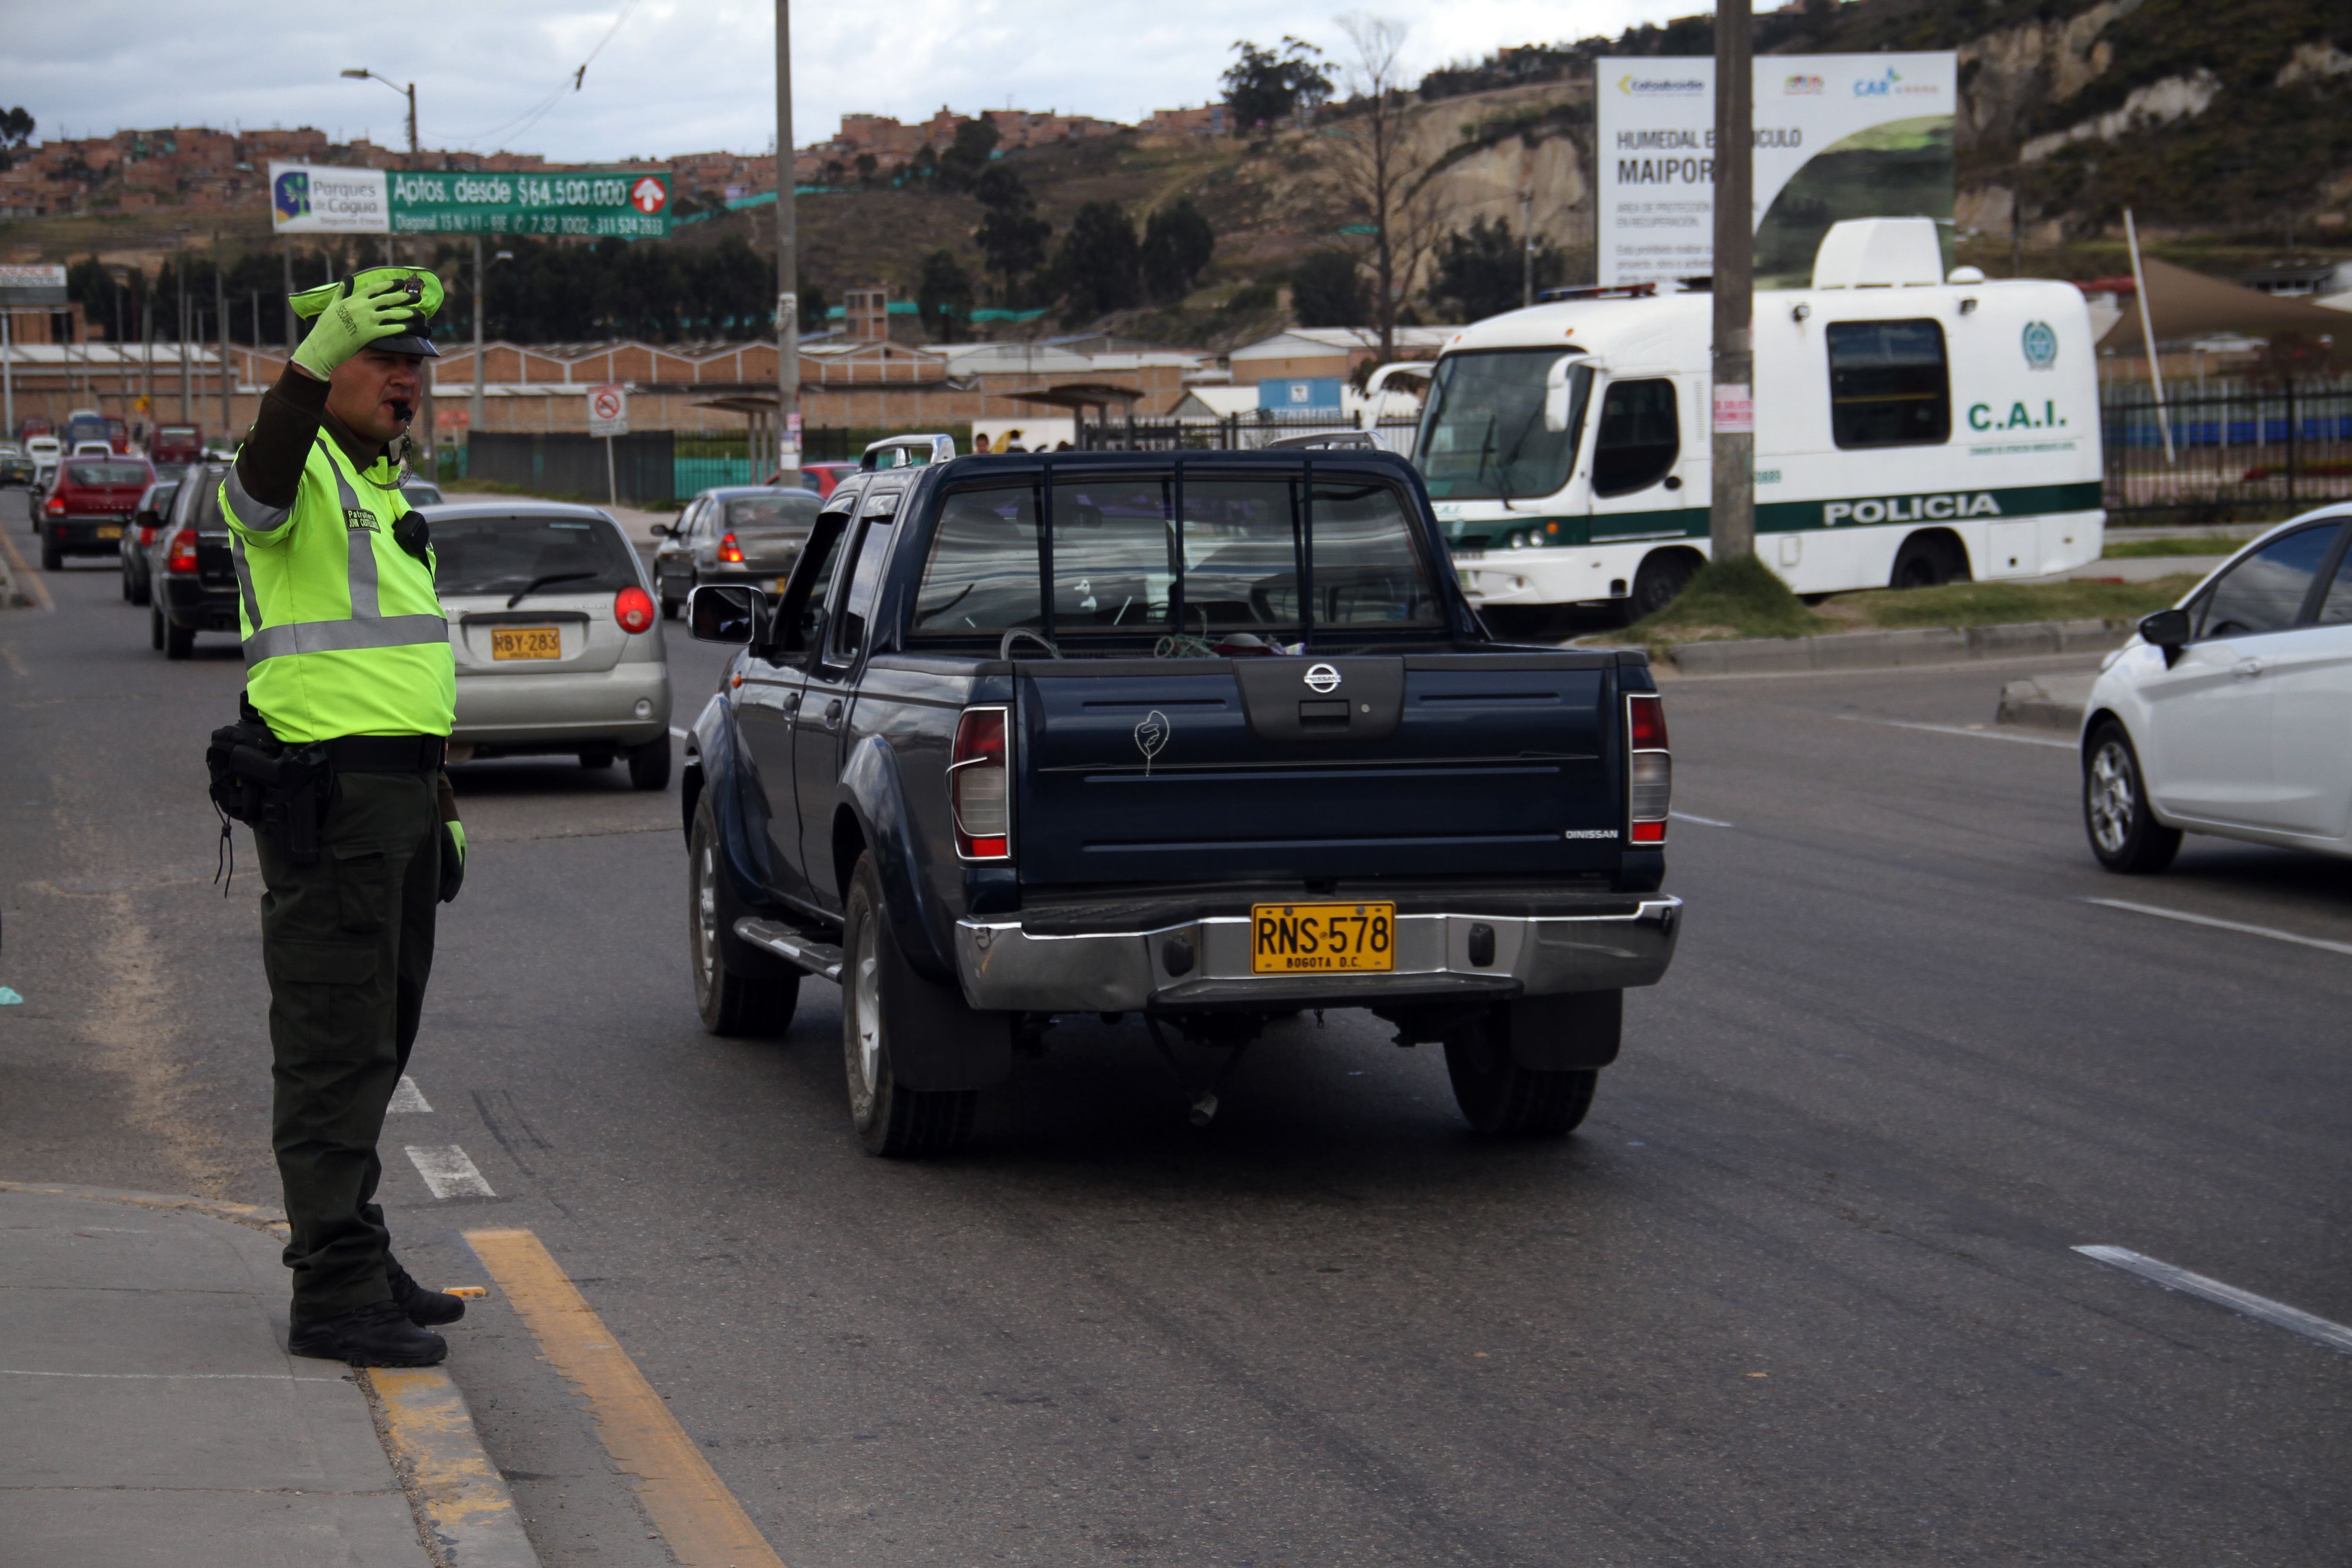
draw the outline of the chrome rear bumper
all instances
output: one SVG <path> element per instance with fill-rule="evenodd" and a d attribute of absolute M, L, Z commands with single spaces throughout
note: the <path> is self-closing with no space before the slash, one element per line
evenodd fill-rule
<path fill-rule="evenodd" d="M 1396 969 L 1387 973 L 1252 973 L 1248 917 L 1213 917 L 1140 932 L 1062 935 L 1028 933 L 1019 922 L 965 919 L 957 924 L 956 958 L 964 999 L 976 1009 L 1056 1012 L 1125 1011 L 1155 1006 L 1374 1005 L 1385 999 L 1443 995 L 1509 997 L 1642 986 L 1655 984 L 1669 966 L 1678 937 L 1682 900 L 1652 894 L 1631 914 L 1525 917 L 1465 913 L 1405 914 L 1397 918 Z M 1475 928 L 1486 928 L 1476 945 L 1493 944 L 1490 963 L 1472 963 Z"/>

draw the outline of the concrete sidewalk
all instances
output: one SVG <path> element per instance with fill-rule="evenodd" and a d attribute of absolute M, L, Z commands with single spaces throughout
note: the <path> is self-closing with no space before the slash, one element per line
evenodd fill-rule
<path fill-rule="evenodd" d="M 410 1503 L 380 1440 L 366 1393 L 351 1368 L 286 1352 L 288 1279 L 275 1235 L 221 1216 L 235 1207 L 22 1183 L 0 1190 L 0 1562 L 51 1568 L 251 1568 L 262 1564 L 325 1568 L 431 1568 Z"/>

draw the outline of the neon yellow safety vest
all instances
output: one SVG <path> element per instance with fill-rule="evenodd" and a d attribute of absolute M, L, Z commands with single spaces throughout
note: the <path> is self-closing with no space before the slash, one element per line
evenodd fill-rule
<path fill-rule="evenodd" d="M 268 508 L 247 495 L 233 467 L 221 489 L 223 511 L 232 529 L 250 701 L 279 739 L 299 745 L 352 734 L 449 734 L 454 720 L 454 662 L 430 557 L 421 562 L 399 546 L 392 529 L 410 509 L 393 480 L 389 459 L 380 458 L 362 474 L 322 431 L 308 456 L 292 508 Z"/>

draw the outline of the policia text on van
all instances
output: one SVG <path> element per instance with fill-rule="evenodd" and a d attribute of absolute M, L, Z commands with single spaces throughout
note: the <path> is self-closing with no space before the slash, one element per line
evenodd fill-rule
<path fill-rule="evenodd" d="M 419 1288 L 392 1258 L 377 1189 L 377 1137 L 416 1034 L 432 953 L 436 902 L 456 895 L 465 845 L 442 764 L 454 711 L 454 669 L 426 529 L 399 491 L 400 460 L 441 288 L 429 273 L 379 268 L 293 299 L 312 326 L 263 407 L 219 495 L 232 531 L 248 674 L 245 721 L 215 736 L 215 800 L 254 823 L 263 876 L 262 926 L 273 1058 L 273 1138 L 291 1235 L 284 1258 L 293 1272 L 292 1351 L 360 1364 L 426 1365 L 442 1360 L 446 1343 L 428 1328 L 463 1315 L 459 1299 Z"/>

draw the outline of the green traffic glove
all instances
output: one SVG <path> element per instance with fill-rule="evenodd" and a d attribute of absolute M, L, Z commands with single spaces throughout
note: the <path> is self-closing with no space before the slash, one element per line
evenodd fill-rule
<path fill-rule="evenodd" d="M 450 818 L 443 822 L 445 839 L 439 879 L 438 899 L 441 903 L 452 902 L 461 889 L 464 878 L 466 852 L 466 833 L 461 822 Z"/>
<path fill-rule="evenodd" d="M 461 868 L 465 859 L 467 844 L 466 832 L 462 822 L 452 820 L 445 823 L 445 826 L 456 849 Z"/>
<path fill-rule="evenodd" d="M 406 279 L 387 274 L 370 279 L 371 290 L 364 294 L 355 292 L 352 279 L 346 279 L 336 295 L 317 314 L 310 330 L 292 356 L 296 363 L 322 381 L 331 379 L 333 371 L 370 343 L 397 334 L 421 321 L 420 300 Z"/>

